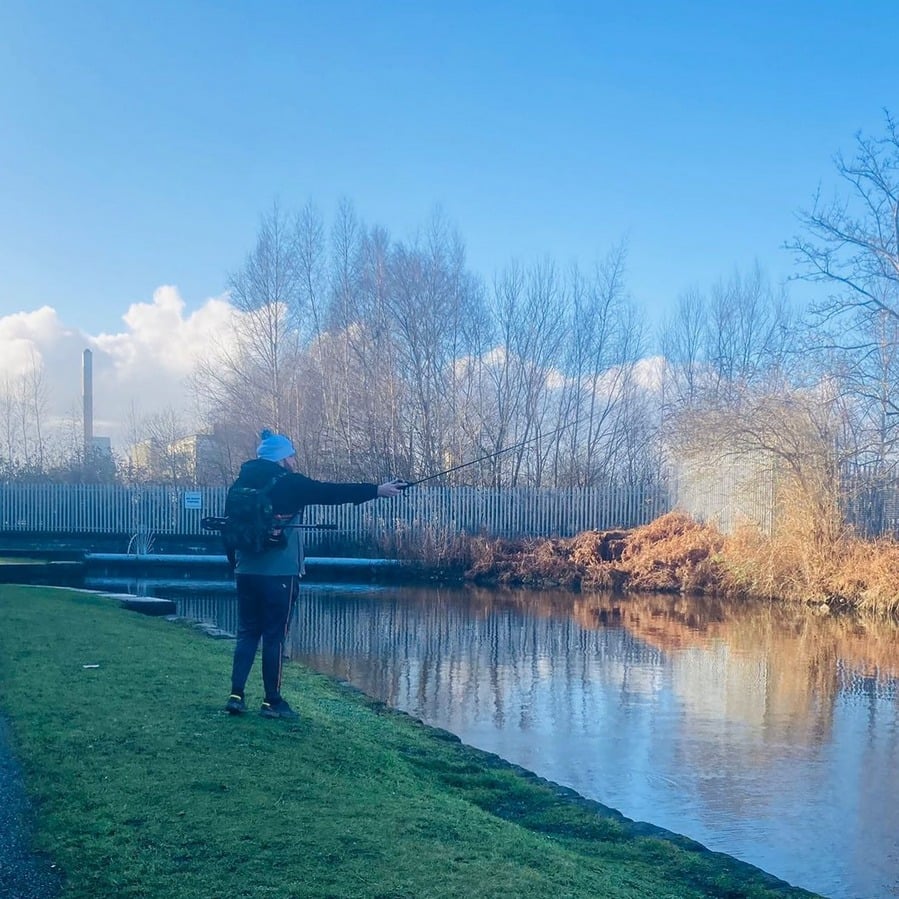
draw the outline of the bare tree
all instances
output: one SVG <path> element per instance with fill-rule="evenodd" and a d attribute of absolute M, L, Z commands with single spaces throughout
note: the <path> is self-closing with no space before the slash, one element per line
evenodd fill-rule
<path fill-rule="evenodd" d="M 405 425 L 409 439 L 409 455 L 415 471 L 428 475 L 445 467 L 446 454 L 453 451 L 452 429 L 456 418 L 455 400 L 458 395 L 456 360 L 467 351 L 467 318 L 479 315 L 480 292 L 464 268 L 464 248 L 460 240 L 437 214 L 423 237 L 411 245 L 395 244 L 390 259 L 390 278 L 387 309 L 397 376 L 405 382 L 407 407 L 404 411 Z"/>
<path fill-rule="evenodd" d="M 183 443 L 187 430 L 180 413 L 173 407 L 169 407 L 143 417 L 138 416 L 133 408 L 131 425 L 133 441 L 132 448 L 137 451 L 137 457 L 132 457 L 132 463 L 140 472 L 141 478 L 169 484 L 176 486 L 192 482 L 191 460 Z"/>
<path fill-rule="evenodd" d="M 438 212 L 411 242 L 394 242 L 384 228 L 364 226 L 344 200 L 328 233 L 312 206 L 291 220 L 275 209 L 264 221 L 254 251 L 230 282 L 236 331 L 198 371 L 195 381 L 206 407 L 207 424 L 239 443 L 252 441 L 244 410 L 263 410 L 268 422 L 293 434 L 307 471 L 322 476 L 351 478 L 380 468 L 422 478 L 478 457 L 499 454 L 464 474 L 492 484 L 591 483 L 604 472 L 640 470 L 640 452 L 648 433 L 645 420 L 628 417 L 642 398 L 634 374 L 643 334 L 623 285 L 624 251 L 616 248 L 590 278 L 564 279 L 550 260 L 526 270 L 511 265 L 496 281 L 488 304 L 482 282 L 466 269 L 464 243 Z"/>
<path fill-rule="evenodd" d="M 352 413 L 355 407 L 353 396 L 360 385 L 355 363 L 364 352 L 362 345 L 364 334 L 358 326 L 359 319 L 356 304 L 358 298 L 361 226 L 351 202 L 342 199 L 331 233 L 331 282 L 328 327 L 340 340 L 332 345 L 329 388 L 323 399 L 322 408 L 326 438 L 333 469 L 341 468 L 351 457 L 354 440 L 354 428 Z M 322 364 L 322 376 L 327 372 Z"/>
<path fill-rule="evenodd" d="M 324 415 L 328 408 L 329 385 L 321 354 L 315 355 L 315 350 L 322 348 L 318 337 L 323 333 L 328 302 L 327 244 L 325 234 L 325 226 L 320 213 L 311 203 L 307 203 L 295 221 L 295 240 L 302 307 L 299 322 L 300 339 L 308 355 L 314 356 L 314 364 L 308 359 L 298 359 L 298 367 L 293 394 L 294 413 L 292 417 L 300 426 L 297 436 L 300 450 L 307 456 L 321 458 L 328 433 L 332 430 Z"/>
<path fill-rule="evenodd" d="M 197 366 L 190 381 L 210 423 L 222 424 L 226 433 L 232 433 L 231 424 L 239 425 L 243 444 L 252 445 L 260 426 L 268 426 L 294 433 L 298 430 L 296 405 L 289 400 L 298 388 L 301 332 L 304 325 L 312 332 L 304 316 L 309 304 L 309 272 L 304 270 L 300 260 L 302 247 L 298 247 L 299 226 L 276 206 L 262 220 L 254 249 L 247 257 L 243 266 L 229 278 L 230 299 L 235 311 L 232 331 L 227 341 L 217 344 Z M 247 420 L 247 410 L 252 410 L 252 421 Z"/>
<path fill-rule="evenodd" d="M 899 313 L 899 128 L 887 111 L 884 132 L 879 138 L 857 134 L 852 159 L 837 153 L 834 163 L 842 191 L 827 202 L 819 189 L 810 209 L 799 213 L 804 232 L 786 244 L 794 251 L 801 277 L 826 289 L 826 296 L 812 304 L 808 350 L 822 363 L 816 376 L 827 379 L 843 395 L 847 418 L 854 426 L 845 428 L 847 444 L 857 451 L 848 461 L 853 468 L 861 467 L 879 484 L 890 480 L 899 461 Z"/>
<path fill-rule="evenodd" d="M 3 388 L 0 392 L 0 415 L 2 423 L 3 440 L 5 455 L 5 466 L 9 476 L 14 472 L 20 461 L 20 450 L 17 439 L 18 405 L 18 399 L 14 383 L 7 374 L 4 378 Z"/>
<path fill-rule="evenodd" d="M 486 464 L 488 483 L 499 487 L 503 460 L 495 455 L 517 442 L 515 427 L 523 402 L 522 384 L 516 376 L 516 360 L 514 356 L 515 328 L 523 302 L 525 287 L 525 272 L 514 262 L 494 279 L 490 310 L 494 324 L 495 345 L 479 359 L 479 367 L 482 372 L 479 403 L 481 411 L 482 443 L 479 455 L 494 455 Z"/>
<path fill-rule="evenodd" d="M 590 278 L 585 278 L 576 267 L 571 274 L 569 324 L 564 354 L 566 381 L 560 403 L 560 421 L 568 425 L 557 441 L 555 468 L 557 482 L 589 486 L 607 480 L 615 469 L 619 455 L 627 456 L 630 428 L 625 426 L 626 400 L 632 404 L 640 402 L 640 394 L 634 383 L 634 369 L 643 351 L 642 328 L 627 292 L 625 281 L 626 248 L 623 244 L 614 247 L 598 265 Z M 641 426 L 640 433 L 644 439 L 646 432 Z"/>
<path fill-rule="evenodd" d="M 822 549 L 833 546 L 842 534 L 843 525 L 841 505 L 839 435 L 844 421 L 839 397 L 824 384 L 811 390 L 797 389 L 766 393 L 746 390 L 741 402 L 695 408 L 684 413 L 674 434 L 678 458 L 698 478 L 716 478 L 726 463 L 735 464 L 741 473 L 744 488 L 763 477 L 770 480 L 775 490 L 773 531 L 800 523 L 809 542 Z"/>
<path fill-rule="evenodd" d="M 49 399 L 43 363 L 32 350 L 30 365 L 20 378 L 20 403 L 23 420 L 23 445 L 27 445 L 31 436 L 32 451 L 28 459 L 35 473 L 44 473 L 47 450 L 45 443 L 44 422 L 48 409 Z"/>
<path fill-rule="evenodd" d="M 726 399 L 733 389 L 765 383 L 770 388 L 784 373 L 793 336 L 791 332 L 791 315 L 784 292 L 772 288 L 767 277 L 756 263 L 747 275 L 737 271 L 725 282 L 720 282 L 712 289 L 710 309 L 711 316 L 706 355 L 715 394 Z"/>
<path fill-rule="evenodd" d="M 662 329 L 660 337 L 660 347 L 666 362 L 666 387 L 669 401 L 677 406 L 692 406 L 699 398 L 701 374 L 704 366 L 704 346 L 707 323 L 705 297 L 696 289 L 692 289 L 678 296 L 675 310 Z"/>
<path fill-rule="evenodd" d="M 253 405 L 276 428 L 290 429 L 292 423 L 287 418 L 288 410 L 282 406 L 293 375 L 298 353 L 299 325 L 304 304 L 304 286 L 297 258 L 296 232 L 276 205 L 262 222 L 254 251 L 248 256 L 243 266 L 229 281 L 231 302 L 241 314 L 237 343 L 239 350 L 238 363 L 242 371 L 232 373 L 242 376 L 245 400 L 254 400 Z"/>
<path fill-rule="evenodd" d="M 666 400 L 670 411 L 675 415 L 680 409 L 717 404 L 729 405 L 738 402 L 748 388 L 769 391 L 778 385 L 784 385 L 796 337 L 795 325 L 784 292 L 771 287 L 765 274 L 756 264 L 746 276 L 737 270 L 728 280 L 715 283 L 708 298 L 693 290 L 680 297 L 674 314 L 666 324 L 661 341 L 667 362 Z"/>
<path fill-rule="evenodd" d="M 825 202 L 819 189 L 811 209 L 799 214 L 805 233 L 792 239 L 787 245 L 795 254 L 804 278 L 828 286 L 829 296 L 815 307 L 821 322 L 841 321 L 840 327 L 856 336 L 869 334 L 872 323 L 880 314 L 899 319 L 899 132 L 888 111 L 885 115 L 885 135 L 876 139 L 857 134 L 855 155 L 851 160 L 838 153 L 835 159 L 836 172 L 849 191 L 847 195 Z M 848 349 L 855 345 L 851 338 L 845 343 Z"/>
<path fill-rule="evenodd" d="M 42 360 L 32 351 L 29 365 L 24 372 L 15 377 L 5 376 L 0 396 L 0 429 L 5 457 L 5 466 L 9 476 L 33 477 L 42 475 L 46 470 L 48 458 L 48 447 L 46 442 L 45 421 L 49 401 Z"/>
<path fill-rule="evenodd" d="M 551 382 L 561 374 L 560 359 L 571 322 L 565 314 L 566 300 L 565 287 L 553 263 L 545 262 L 529 271 L 521 317 L 512 327 L 513 344 L 507 348 L 517 363 L 519 379 L 523 389 L 523 413 L 519 426 L 522 441 L 528 441 L 511 456 L 511 485 L 517 484 L 523 477 L 534 486 L 541 486 L 544 482 L 546 466 L 556 441 L 560 422 L 556 409 L 557 398 Z"/>
<path fill-rule="evenodd" d="M 776 477 L 779 485 L 789 484 L 791 503 L 803 505 L 812 520 L 817 512 L 828 517 L 821 520 L 822 536 L 832 535 L 836 522 L 832 514 L 838 508 L 836 443 L 842 424 L 842 406 L 834 392 L 819 378 L 801 377 L 798 328 L 782 290 L 773 289 L 757 265 L 748 274 L 734 273 L 728 280 L 718 282 L 706 297 L 694 291 L 682 296 L 665 332 L 666 366 L 662 420 L 664 439 L 679 469 L 694 479 L 723 479 L 725 471 L 749 485 Z M 804 380 L 809 384 L 803 391 L 797 385 Z"/>
<path fill-rule="evenodd" d="M 371 386 L 363 394 L 361 429 L 368 470 L 377 470 L 387 461 L 391 471 L 409 471 L 412 461 L 403 423 L 405 410 L 408 406 L 408 389 L 398 373 L 396 342 L 392 319 L 393 249 L 386 229 L 375 227 L 363 235 L 360 245 L 358 295 L 358 322 L 362 327 L 358 334 L 366 338 L 354 341 L 353 346 L 366 384 Z"/>
<path fill-rule="evenodd" d="M 482 467 L 482 478 L 493 486 L 524 483 L 537 485 L 554 476 L 555 457 L 564 411 L 559 386 L 564 380 L 564 347 L 571 325 L 567 312 L 567 287 L 550 260 L 526 270 L 513 263 L 495 278 L 489 305 L 490 321 L 471 329 L 477 351 L 464 382 L 470 393 L 466 408 L 469 419 L 480 421 L 479 429 L 468 428 L 476 437 L 478 454 L 488 456 Z"/>

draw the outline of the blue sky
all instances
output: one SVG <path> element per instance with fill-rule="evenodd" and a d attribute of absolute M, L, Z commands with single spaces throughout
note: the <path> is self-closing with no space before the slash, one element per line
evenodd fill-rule
<path fill-rule="evenodd" d="M 382 224 L 398 239 L 411 237 L 438 205 L 466 242 L 470 267 L 488 277 L 513 260 L 592 264 L 623 239 L 629 247 L 628 282 L 636 302 L 658 321 L 688 287 L 704 288 L 757 260 L 777 282 L 794 269 L 782 244 L 797 230 L 796 211 L 809 203 L 818 184 L 834 184 L 833 154 L 852 152 L 855 132 L 882 133 L 884 107 L 899 115 L 899 2 L 628 3 L 227 2 L 81 3 L 4 0 L 0 16 L 0 317 L 49 305 L 64 324 L 88 334 L 125 332 L 122 317 L 133 303 L 150 303 L 160 285 L 176 285 L 187 315 L 218 295 L 253 244 L 260 217 L 276 201 L 289 210 L 313 201 L 329 219 L 342 197 L 351 200 L 363 221 Z"/>

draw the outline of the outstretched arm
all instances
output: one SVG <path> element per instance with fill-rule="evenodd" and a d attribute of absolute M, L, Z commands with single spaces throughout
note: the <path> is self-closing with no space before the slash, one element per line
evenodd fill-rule
<path fill-rule="evenodd" d="M 296 472 L 283 478 L 273 489 L 272 496 L 276 511 L 292 512 L 308 505 L 337 505 L 347 503 L 359 504 L 381 497 L 387 498 L 399 495 L 405 487 L 407 482 L 395 479 L 379 485 L 371 483 L 347 483 L 316 481 Z"/>

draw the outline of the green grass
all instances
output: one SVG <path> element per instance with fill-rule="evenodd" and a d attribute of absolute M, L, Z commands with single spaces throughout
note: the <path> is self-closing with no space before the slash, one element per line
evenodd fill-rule
<path fill-rule="evenodd" d="M 113 602 L 90 594 L 42 588 L 0 586 L 0 709 L 10 718 L 15 749 L 38 813 L 37 847 L 50 855 L 65 873 L 65 897 L 210 897 L 529 897 L 648 897 L 652 898 L 809 896 L 728 857 L 706 851 L 684 839 L 665 839 L 570 793 L 299 666 L 286 667 L 284 692 L 303 717 L 299 723 L 270 721 L 253 714 L 234 719 L 221 710 L 228 688 L 232 642 L 209 639 L 192 628 L 122 610 Z"/>

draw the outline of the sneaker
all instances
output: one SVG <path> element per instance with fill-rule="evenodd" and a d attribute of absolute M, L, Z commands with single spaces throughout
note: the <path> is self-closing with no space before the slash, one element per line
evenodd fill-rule
<path fill-rule="evenodd" d="M 292 720 L 297 720 L 299 716 L 283 698 L 273 702 L 264 701 L 260 710 L 260 714 L 264 717 L 271 718 L 278 718 Z"/>
<path fill-rule="evenodd" d="M 247 710 L 243 696 L 236 694 L 231 694 L 228 699 L 225 707 L 228 713 L 232 715 L 238 715 L 243 713 Z"/>

